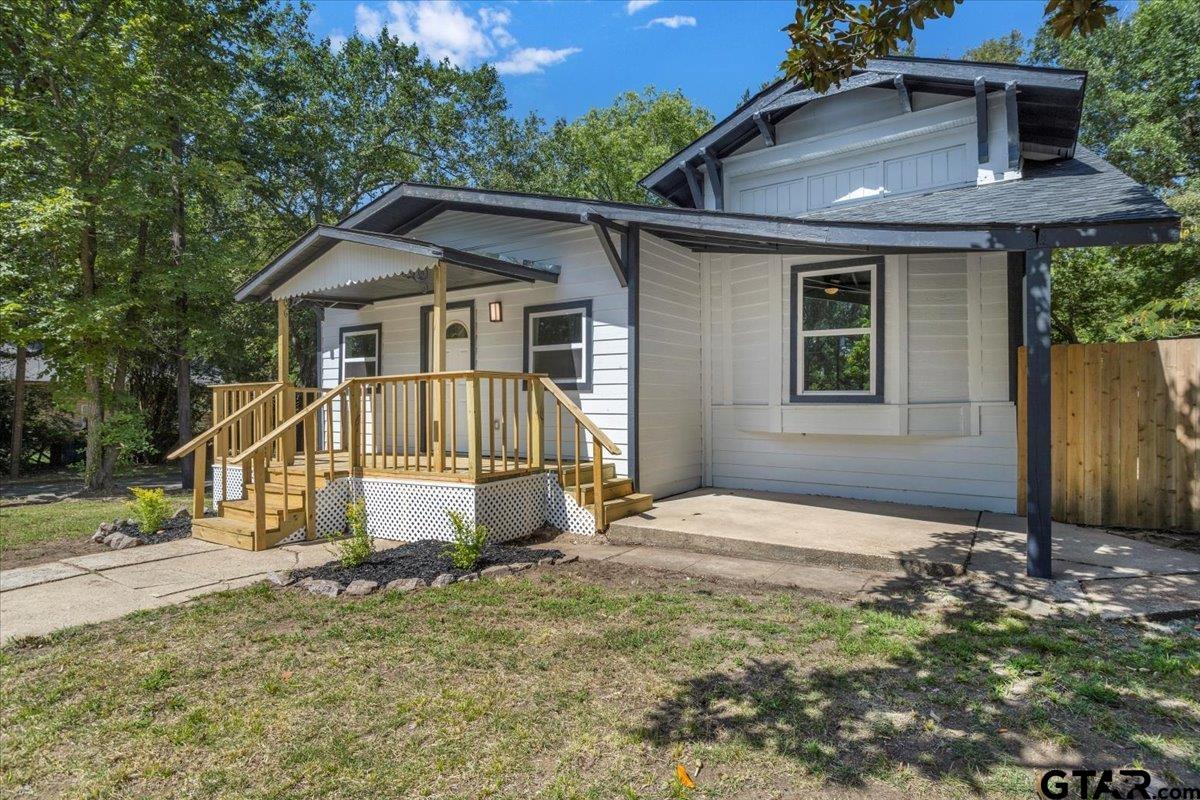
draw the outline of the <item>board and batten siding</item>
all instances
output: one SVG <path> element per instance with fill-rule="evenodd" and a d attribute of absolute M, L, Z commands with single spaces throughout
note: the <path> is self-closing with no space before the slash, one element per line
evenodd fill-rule
<path fill-rule="evenodd" d="M 639 489 L 662 499 L 701 486 L 703 474 L 703 430 L 701 326 L 701 280 L 699 255 L 651 235 L 642 234 L 640 250 L 638 419 L 639 431 Z"/>
<path fill-rule="evenodd" d="M 704 255 L 702 261 L 704 302 L 704 361 L 710 416 L 706 422 L 707 484 L 719 487 L 816 494 L 1014 513 L 1016 488 L 1015 409 L 1008 397 L 1006 257 L 1003 253 L 887 256 L 884 269 L 884 403 L 874 404 L 790 404 L 790 298 L 787 288 L 792 265 L 835 263 L 837 258 L 757 255 Z"/>
<path fill-rule="evenodd" d="M 562 267 L 559 283 L 516 283 L 448 291 L 447 302 L 475 299 L 476 369 L 521 371 L 523 361 L 525 306 L 591 299 L 593 314 L 593 384 L 591 392 L 567 392 L 622 450 L 621 456 L 611 457 L 619 474 L 627 473 L 628 425 L 628 307 L 626 290 L 620 286 L 592 229 L 585 226 L 465 212 L 447 212 L 406 235 L 443 245 L 511 258 L 554 263 Z M 433 302 L 431 295 L 382 302 L 357 310 L 327 309 L 322 326 L 322 387 L 337 385 L 339 358 L 339 329 L 350 326 L 381 323 L 382 374 L 417 373 L 420 369 L 420 308 Z M 488 321 L 488 302 L 501 300 L 504 320 L 496 324 Z M 553 423 L 547 419 L 547 438 L 553 440 Z M 449 319 L 462 312 L 451 309 Z"/>

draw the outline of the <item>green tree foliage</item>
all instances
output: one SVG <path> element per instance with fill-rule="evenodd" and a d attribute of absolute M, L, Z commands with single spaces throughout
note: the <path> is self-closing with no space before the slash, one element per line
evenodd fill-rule
<path fill-rule="evenodd" d="M 1019 30 L 1014 29 L 1007 35 L 985 40 L 975 47 L 965 51 L 961 57 L 965 60 L 981 62 L 1006 63 L 1018 63 L 1026 59 L 1027 43 Z"/>
<path fill-rule="evenodd" d="M 851 0 L 797 0 L 794 20 L 783 28 L 792 42 L 781 66 L 786 75 L 819 92 L 824 92 L 866 64 L 867 60 L 899 52 L 928 21 L 951 17 L 962 0 L 868 0 L 862 3 Z M 1076 31 L 1084 35 L 1103 28 L 1116 8 L 1103 0 L 1046 0 L 1045 13 L 1048 27 L 1058 36 L 1065 37 Z"/>
<path fill-rule="evenodd" d="M 1053 30 L 1043 29 L 1035 40 L 1031 59 L 1036 63 L 1089 70 L 1080 137 L 1082 143 L 1098 152 L 1131 177 L 1159 192 L 1183 217 L 1181 243 L 1167 246 L 1088 249 L 1056 252 L 1053 261 L 1054 333 L 1061 342 L 1142 339 L 1200 333 L 1200 250 L 1195 237 L 1200 218 L 1200 101 L 1196 91 L 1196 77 L 1200 72 L 1200 0 L 1146 0 L 1127 16 L 1093 35 L 1059 38 Z"/>
<path fill-rule="evenodd" d="M 661 92 L 648 86 L 641 93 L 627 92 L 618 96 L 611 106 L 591 110 L 574 122 L 556 121 L 531 156 L 532 169 L 525 168 L 520 185 L 510 187 L 572 196 L 644 203 L 648 195 L 636 182 L 711 127 L 714 120 L 708 111 L 694 105 L 679 91 Z"/>

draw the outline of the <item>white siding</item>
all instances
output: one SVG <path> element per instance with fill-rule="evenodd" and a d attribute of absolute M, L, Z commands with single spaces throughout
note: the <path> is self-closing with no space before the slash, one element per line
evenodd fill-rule
<path fill-rule="evenodd" d="M 439 244 L 515 258 L 560 264 L 562 271 L 558 284 L 509 284 L 448 292 L 448 302 L 475 299 L 476 365 L 477 369 L 516 371 L 522 370 L 524 306 L 589 299 L 593 301 L 593 390 L 586 393 L 569 392 L 583 410 L 622 448 L 622 455 L 613 459 L 619 472 L 626 473 L 628 372 L 627 293 L 619 284 L 592 229 L 583 226 L 461 212 L 448 212 L 411 232 L 411 236 Z M 340 327 L 379 322 L 382 326 L 382 374 L 414 373 L 420 369 L 420 307 L 432 303 L 429 296 L 377 303 L 360 310 L 327 310 L 322 327 L 322 386 L 337 385 Z M 488 301 L 501 300 L 504 320 L 500 323 L 488 322 Z M 547 435 L 552 439 L 552 427 L 548 425 Z"/>
<path fill-rule="evenodd" d="M 641 242 L 639 310 L 639 489 L 660 498 L 696 488 L 701 484 L 703 471 L 702 363 L 700 318 L 700 256 L 650 235 L 643 235 Z"/>
<path fill-rule="evenodd" d="M 792 264 L 832 261 L 828 258 L 775 256 L 706 256 L 708 298 L 705 369 L 710 378 L 709 483 L 719 487 L 798 492 L 1009 512 L 1015 510 L 1016 469 L 1015 408 L 1008 401 L 1008 369 L 1006 259 L 1005 254 L 888 256 L 885 265 L 884 373 L 885 404 L 792 404 L 788 402 L 790 297 L 772 309 L 769 286 L 786 285 Z"/>

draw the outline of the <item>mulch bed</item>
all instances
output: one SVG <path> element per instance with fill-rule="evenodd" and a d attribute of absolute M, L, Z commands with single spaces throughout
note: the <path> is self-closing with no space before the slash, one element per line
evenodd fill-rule
<path fill-rule="evenodd" d="M 121 533 L 139 539 L 144 544 L 156 544 L 191 537 L 192 517 L 187 511 L 182 511 L 176 516 L 169 518 L 158 531 L 150 534 L 143 534 L 138 524 L 133 519 L 118 519 L 110 523 L 112 532 Z M 214 516 L 210 513 L 205 516 Z"/>
<path fill-rule="evenodd" d="M 496 565 L 535 562 L 544 558 L 558 558 L 564 555 L 562 551 L 552 548 L 533 548 L 520 546 L 490 545 L 485 548 L 480 561 L 473 570 L 457 569 L 442 552 L 446 545 L 444 541 L 422 540 L 404 546 L 374 553 L 367 562 L 357 567 L 347 568 L 335 560 L 319 566 L 294 571 L 290 574 L 296 579 L 333 580 L 344 585 L 359 579 L 373 581 L 382 586 L 393 580 L 405 578 L 419 578 L 429 581 L 447 572 L 456 578 Z"/>

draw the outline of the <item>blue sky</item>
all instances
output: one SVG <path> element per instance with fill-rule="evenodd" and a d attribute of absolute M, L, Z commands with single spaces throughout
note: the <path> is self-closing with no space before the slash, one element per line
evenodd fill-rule
<path fill-rule="evenodd" d="M 373 0 L 316 0 L 309 24 L 318 36 L 344 37 L 358 30 L 370 35 L 385 24 L 392 33 L 417 43 L 428 56 L 448 58 L 466 67 L 489 61 L 501 72 L 515 116 L 535 111 L 545 118 L 574 118 L 595 106 L 608 105 L 619 92 L 653 85 L 661 89 L 677 89 L 721 118 L 734 108 L 745 89 L 757 90 L 765 80 L 774 77 L 788 40 L 779 29 L 791 19 L 795 6 L 791 0 L 658 0 L 561 0 L 554 2 L 423 0 L 380 2 Z M 1040 24 L 1045 0 L 967 0 L 950 19 L 931 22 L 916 38 L 917 54 L 934 57 L 958 57 L 965 49 L 1016 28 L 1031 37 Z"/>

